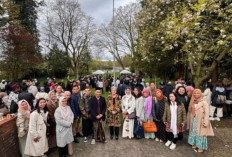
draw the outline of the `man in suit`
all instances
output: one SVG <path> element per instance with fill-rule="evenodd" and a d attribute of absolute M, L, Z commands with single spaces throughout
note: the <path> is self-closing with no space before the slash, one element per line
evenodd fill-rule
<path fill-rule="evenodd" d="M 101 96 L 101 88 L 96 88 L 95 92 L 95 96 L 90 99 L 91 114 L 91 118 L 93 122 L 93 126 L 94 134 L 93 138 L 91 142 L 91 144 L 95 144 L 95 140 L 98 140 L 98 137 L 97 132 L 99 128 L 97 127 L 100 125 L 102 126 L 102 130 L 104 135 L 104 128 L 105 118 L 106 106 L 106 102 L 105 98 Z M 102 142 L 106 143 L 105 137 L 103 137 L 103 141 Z"/>

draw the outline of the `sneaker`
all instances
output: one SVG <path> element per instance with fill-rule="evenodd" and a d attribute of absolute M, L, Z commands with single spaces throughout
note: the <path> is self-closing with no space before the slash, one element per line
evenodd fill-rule
<path fill-rule="evenodd" d="M 209 117 L 210 122 L 211 121 L 214 121 L 216 119 L 212 117 Z"/>
<path fill-rule="evenodd" d="M 218 117 L 216 117 L 215 120 L 220 121 L 220 118 Z"/>
<path fill-rule="evenodd" d="M 176 148 L 176 144 L 172 143 L 172 145 L 170 147 L 171 150 L 174 150 Z"/>
<path fill-rule="evenodd" d="M 158 138 L 154 138 L 156 139 L 154 140 L 158 142 L 160 140 Z"/>
<path fill-rule="evenodd" d="M 158 142 L 163 143 L 163 141 L 161 140 Z"/>
<path fill-rule="evenodd" d="M 91 144 L 94 145 L 95 143 L 95 139 L 92 139 Z"/>
<path fill-rule="evenodd" d="M 84 141 L 85 143 L 88 142 L 88 138 L 86 137 L 84 137 Z"/>
<path fill-rule="evenodd" d="M 115 139 L 118 140 L 118 136 L 115 136 Z"/>
<path fill-rule="evenodd" d="M 165 144 L 165 146 L 169 147 L 172 143 L 171 141 L 167 141 Z"/>

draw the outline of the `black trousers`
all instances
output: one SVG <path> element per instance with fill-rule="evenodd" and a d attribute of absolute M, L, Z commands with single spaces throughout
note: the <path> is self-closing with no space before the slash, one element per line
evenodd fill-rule
<path fill-rule="evenodd" d="M 59 157 L 66 157 L 66 156 L 68 153 L 68 146 L 67 145 L 64 147 L 58 147 Z"/>
<path fill-rule="evenodd" d="M 88 136 L 93 134 L 93 123 L 91 119 L 86 119 L 82 118 L 82 131 L 84 136 L 88 137 Z"/>
<path fill-rule="evenodd" d="M 173 142 L 175 145 L 178 141 L 178 137 L 174 138 L 174 134 L 171 132 L 166 132 L 166 134 L 167 140 Z"/>
<path fill-rule="evenodd" d="M 113 136 L 114 136 L 114 135 L 118 137 L 119 135 L 119 127 L 110 126 L 110 135 Z"/>

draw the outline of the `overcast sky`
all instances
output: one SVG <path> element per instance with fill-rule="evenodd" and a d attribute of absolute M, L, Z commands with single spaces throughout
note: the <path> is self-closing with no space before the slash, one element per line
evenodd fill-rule
<path fill-rule="evenodd" d="M 108 23 L 112 17 L 113 0 L 79 0 L 79 2 L 81 5 L 82 10 L 88 15 L 94 18 L 94 22 L 98 25 L 102 24 L 103 23 Z M 117 8 L 120 6 L 122 6 L 132 2 L 136 2 L 138 0 L 115 0 L 115 8 Z"/>

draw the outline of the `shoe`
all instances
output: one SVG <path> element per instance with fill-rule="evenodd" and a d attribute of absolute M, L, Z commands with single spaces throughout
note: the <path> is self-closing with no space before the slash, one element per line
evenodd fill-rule
<path fill-rule="evenodd" d="M 158 138 L 154 138 L 156 139 L 154 140 L 158 142 L 160 140 Z"/>
<path fill-rule="evenodd" d="M 106 140 L 104 141 L 103 142 L 103 143 L 107 143 L 109 141 Z"/>
<path fill-rule="evenodd" d="M 84 141 L 85 143 L 88 142 L 88 138 L 86 137 L 84 137 Z"/>
<path fill-rule="evenodd" d="M 115 139 L 118 140 L 118 136 L 115 136 Z"/>
<path fill-rule="evenodd" d="M 163 140 L 158 141 L 161 143 L 163 143 Z"/>
<path fill-rule="evenodd" d="M 111 135 L 110 137 L 111 141 L 113 139 L 113 135 Z"/>
<path fill-rule="evenodd" d="M 214 121 L 216 119 L 212 117 L 209 117 L 210 122 L 211 121 Z"/>
<path fill-rule="evenodd" d="M 215 117 L 215 120 L 220 121 L 220 118 L 219 117 Z"/>
<path fill-rule="evenodd" d="M 95 145 L 95 139 L 92 139 L 91 144 L 94 145 Z"/>
<path fill-rule="evenodd" d="M 169 147 L 172 143 L 171 141 L 167 141 L 165 144 L 165 146 Z"/>
<path fill-rule="evenodd" d="M 79 132 L 76 134 L 76 137 L 84 137 L 84 135 Z"/>
<path fill-rule="evenodd" d="M 77 137 L 74 137 L 74 141 L 75 143 L 79 143 L 79 141 Z"/>
<path fill-rule="evenodd" d="M 176 144 L 172 143 L 172 145 L 170 147 L 171 150 L 174 150 L 176 148 Z"/>

